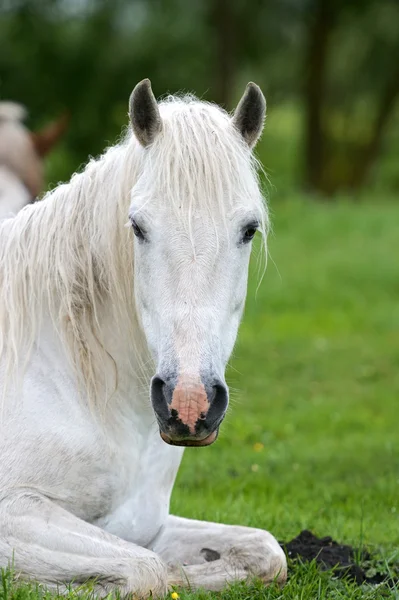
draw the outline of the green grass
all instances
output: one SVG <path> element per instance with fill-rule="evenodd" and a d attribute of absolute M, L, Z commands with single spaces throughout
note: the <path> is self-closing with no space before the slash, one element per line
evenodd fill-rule
<path fill-rule="evenodd" d="M 172 498 L 172 512 L 184 516 L 266 528 L 280 540 L 289 540 L 306 527 L 321 536 L 330 535 L 342 542 L 367 547 L 388 562 L 399 561 L 399 445 L 398 441 L 399 393 L 399 292 L 398 247 L 399 203 L 384 202 L 381 198 L 360 204 L 344 203 L 319 204 L 297 198 L 295 202 L 273 203 L 273 229 L 267 273 L 258 291 L 257 260 L 252 263 L 247 309 L 227 378 L 233 389 L 231 406 L 216 444 L 208 448 L 187 450 Z M 399 591 L 360 587 L 335 579 L 330 572 L 321 574 L 314 565 L 290 565 L 290 579 L 284 589 L 237 585 L 219 595 L 223 600 L 278 599 L 286 600 L 399 598 Z M 37 600 L 39 593 L 32 588 L 2 587 L 0 599 Z M 205 600 L 216 595 L 181 591 L 181 600 Z"/>

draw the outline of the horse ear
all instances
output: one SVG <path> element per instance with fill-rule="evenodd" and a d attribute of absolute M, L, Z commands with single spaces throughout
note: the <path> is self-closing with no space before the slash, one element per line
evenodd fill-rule
<path fill-rule="evenodd" d="M 254 147 L 262 132 L 264 124 L 266 111 L 266 100 L 260 88 L 255 83 L 249 82 L 245 91 L 234 113 L 233 119 L 233 123 L 249 146 L 250 148 Z"/>
<path fill-rule="evenodd" d="M 46 126 L 45 128 L 38 132 L 31 132 L 30 136 L 37 153 L 40 157 L 44 157 L 60 139 L 66 130 L 69 122 L 69 113 L 64 113 L 58 120 Z"/>
<path fill-rule="evenodd" d="M 130 97 L 129 106 L 129 115 L 133 130 L 140 144 L 145 147 L 152 143 L 162 128 L 162 123 L 157 102 L 151 88 L 151 83 L 149 79 L 145 79 L 136 85 Z"/>

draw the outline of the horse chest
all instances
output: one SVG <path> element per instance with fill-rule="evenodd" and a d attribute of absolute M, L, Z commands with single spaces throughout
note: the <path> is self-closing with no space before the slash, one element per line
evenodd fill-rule
<path fill-rule="evenodd" d="M 0 488 L 8 489 L 17 485 L 32 486 L 73 514 L 120 537 L 143 546 L 150 544 L 166 520 L 169 510 L 169 501 L 183 449 L 169 446 L 161 440 L 153 417 L 140 427 L 129 417 L 121 428 L 116 428 L 114 434 L 103 432 L 80 413 L 72 414 L 70 406 L 65 409 L 66 403 L 45 403 L 42 394 L 33 393 L 27 403 L 13 407 L 11 419 L 4 428 L 0 426 Z"/>
<path fill-rule="evenodd" d="M 101 426 L 81 405 L 72 380 L 52 364 L 52 354 L 48 352 L 44 357 L 38 352 L 25 378 L 23 396 L 19 402 L 12 403 L 6 415 L 10 420 L 0 432 L 0 487 L 8 488 L 17 485 L 31 485 L 71 513 L 120 537 L 143 546 L 148 545 L 158 532 L 168 516 L 170 496 L 183 452 L 181 448 L 169 446 L 161 440 L 151 407 L 132 402 L 117 419 L 117 424 Z"/>
<path fill-rule="evenodd" d="M 123 441 L 114 459 L 112 473 L 112 495 L 108 510 L 100 517 L 94 520 L 95 524 L 113 534 L 142 546 L 148 546 L 155 537 L 164 524 L 169 512 L 169 505 L 172 489 L 183 451 L 179 448 L 170 447 L 160 440 L 158 432 L 152 429 L 147 439 L 141 439 L 142 444 L 139 448 L 135 447 L 134 451 Z"/>
<path fill-rule="evenodd" d="M 169 512 L 169 505 L 171 493 L 183 451 L 183 449 L 169 446 L 162 441 L 155 425 L 139 431 L 131 425 L 129 431 L 121 429 L 115 438 L 95 435 L 85 437 L 74 435 L 74 442 L 70 436 L 64 452 L 56 451 L 58 465 L 54 465 L 53 473 L 58 470 L 59 490 L 65 499 L 63 506 L 81 518 L 117 536 L 142 546 L 147 546 L 155 537 L 165 522 Z"/>

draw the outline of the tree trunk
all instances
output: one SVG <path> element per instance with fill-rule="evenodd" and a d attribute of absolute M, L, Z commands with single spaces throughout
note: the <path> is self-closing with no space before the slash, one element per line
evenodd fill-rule
<path fill-rule="evenodd" d="M 327 62 L 330 37 L 334 27 L 335 21 L 334 4 L 335 0 L 316 0 L 314 17 L 309 24 L 307 46 L 305 58 L 305 75 L 304 98 L 306 115 L 305 120 L 305 185 L 308 189 L 315 190 L 319 189 L 322 184 L 323 171 L 326 158 L 326 140 L 323 130 L 322 116 L 325 91 L 325 84 L 327 72 Z"/>
<path fill-rule="evenodd" d="M 399 96 L 399 66 L 397 66 L 389 80 L 381 96 L 377 112 L 377 115 L 371 137 L 363 152 L 353 175 L 353 179 L 350 186 L 354 189 L 358 189 L 364 184 L 377 158 L 380 151 L 383 137 L 386 127 L 395 108 L 396 102 Z"/>
<path fill-rule="evenodd" d="M 214 100 L 226 108 L 230 108 L 230 103 L 234 85 L 235 65 L 235 22 L 233 8 L 233 0 L 211 0 L 213 9 L 211 17 L 216 36 L 216 54 L 215 59 L 216 63 L 215 74 L 216 79 L 214 89 Z"/>

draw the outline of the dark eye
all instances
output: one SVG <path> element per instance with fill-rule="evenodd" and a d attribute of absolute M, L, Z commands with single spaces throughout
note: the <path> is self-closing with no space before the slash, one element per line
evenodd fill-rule
<path fill-rule="evenodd" d="M 143 231 L 134 219 L 132 219 L 131 222 L 134 234 L 139 240 L 144 241 L 145 239 L 145 235 Z"/>
<path fill-rule="evenodd" d="M 258 228 L 258 224 L 256 223 L 251 223 L 244 229 L 243 234 L 242 241 L 243 243 L 247 243 L 251 241 L 254 237 Z"/>

